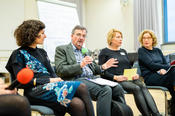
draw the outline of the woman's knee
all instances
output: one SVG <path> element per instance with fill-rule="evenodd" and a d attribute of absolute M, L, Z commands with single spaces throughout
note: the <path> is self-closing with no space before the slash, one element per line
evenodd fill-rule
<path fill-rule="evenodd" d="M 87 89 L 87 86 L 83 83 L 82 83 L 78 86 L 82 89 Z"/>
<path fill-rule="evenodd" d="M 133 88 L 133 92 L 137 92 L 141 91 L 141 88 L 137 85 Z"/>
<path fill-rule="evenodd" d="M 77 92 L 80 94 L 87 94 L 88 92 L 87 86 L 83 83 L 81 83 L 77 89 Z"/>
<path fill-rule="evenodd" d="M 85 105 L 83 101 L 79 98 L 78 97 L 74 97 L 71 102 L 70 104 L 70 108 L 73 109 L 78 109 L 78 111 L 84 111 L 85 109 Z"/>
<path fill-rule="evenodd" d="M 114 87 L 113 90 L 115 92 L 119 92 L 124 93 L 124 90 L 122 86 L 120 85 L 118 85 Z"/>
<path fill-rule="evenodd" d="M 15 95 L 11 95 L 7 96 L 13 101 L 14 101 L 19 104 L 24 105 L 28 105 L 29 107 L 30 104 L 28 100 L 25 96 Z M 11 97 L 12 98 L 10 98 L 10 97 Z"/>

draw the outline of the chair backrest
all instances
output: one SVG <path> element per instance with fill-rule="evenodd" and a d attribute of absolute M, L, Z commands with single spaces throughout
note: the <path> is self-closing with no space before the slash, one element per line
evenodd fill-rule
<path fill-rule="evenodd" d="M 165 56 L 165 57 L 167 61 L 169 64 L 173 61 L 175 60 L 175 53 L 172 53 Z"/>
<path fill-rule="evenodd" d="M 133 65 L 137 60 L 138 62 L 138 53 L 136 52 L 132 52 L 134 53 L 128 53 L 128 57 L 131 65 Z"/>
<path fill-rule="evenodd" d="M 36 111 L 40 113 L 42 115 L 49 115 L 54 116 L 54 111 L 50 108 L 46 106 L 36 105 L 31 105 L 31 109 L 32 111 Z"/>
<path fill-rule="evenodd" d="M 135 61 L 133 65 L 133 68 L 137 68 L 137 75 L 138 73 L 141 77 L 141 72 L 140 67 L 138 61 Z"/>

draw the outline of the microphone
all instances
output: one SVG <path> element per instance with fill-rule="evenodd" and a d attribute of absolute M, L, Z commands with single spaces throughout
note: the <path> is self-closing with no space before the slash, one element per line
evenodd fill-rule
<path fill-rule="evenodd" d="M 88 56 L 88 55 L 87 52 L 88 54 L 88 49 L 86 48 L 82 48 L 81 51 L 83 55 Z"/>
<path fill-rule="evenodd" d="M 34 76 L 34 74 L 32 70 L 28 68 L 24 68 L 20 70 L 17 75 L 17 79 L 12 82 L 11 85 L 6 88 L 7 89 L 12 90 L 16 87 L 17 87 L 22 84 L 26 84 L 30 82 Z"/>
<path fill-rule="evenodd" d="M 81 51 L 83 55 L 88 56 L 88 49 L 86 48 L 82 48 Z M 93 67 L 94 67 L 93 63 L 89 64 L 88 65 L 91 70 L 95 70 L 94 69 Z"/>

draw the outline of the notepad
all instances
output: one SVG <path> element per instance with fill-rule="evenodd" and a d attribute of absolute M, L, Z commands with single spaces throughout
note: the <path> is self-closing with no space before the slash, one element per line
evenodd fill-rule
<path fill-rule="evenodd" d="M 101 78 L 92 79 L 86 78 L 88 80 L 97 84 L 102 85 L 107 85 L 113 87 L 119 84 L 116 82 L 115 82 Z"/>
<path fill-rule="evenodd" d="M 132 80 L 132 77 L 137 74 L 137 68 L 133 68 L 131 69 L 124 69 L 124 71 L 123 75 L 129 78 L 128 79 L 128 80 Z"/>

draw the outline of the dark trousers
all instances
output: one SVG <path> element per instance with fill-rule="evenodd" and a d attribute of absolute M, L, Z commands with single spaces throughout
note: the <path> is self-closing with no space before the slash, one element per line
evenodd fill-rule
<path fill-rule="evenodd" d="M 111 116 L 111 105 L 112 99 L 125 103 L 124 94 L 124 92 L 121 86 L 119 85 L 112 88 L 108 86 L 102 86 L 87 80 L 84 78 L 79 78 L 75 80 L 78 81 L 82 81 L 85 85 L 86 83 L 86 85 L 88 89 L 92 99 L 96 101 L 97 101 L 97 115 L 100 116 Z"/>
<path fill-rule="evenodd" d="M 146 85 L 158 86 L 162 86 L 168 88 L 169 91 L 172 97 L 173 102 L 175 105 L 175 93 L 174 89 L 175 83 L 175 67 L 172 67 L 170 71 L 169 69 L 169 72 L 164 75 L 161 75 L 157 73 L 152 73 L 151 75 L 147 76 L 144 77 L 144 78 Z"/>
<path fill-rule="evenodd" d="M 124 90 L 126 90 L 128 92 L 133 94 L 134 96 L 134 97 L 137 107 L 142 114 L 144 116 L 150 116 L 150 112 L 153 116 L 157 116 L 159 115 L 159 111 L 158 111 L 157 107 L 153 98 L 144 84 L 139 80 L 136 80 L 132 81 L 128 81 L 120 82 L 120 83 Z"/>

